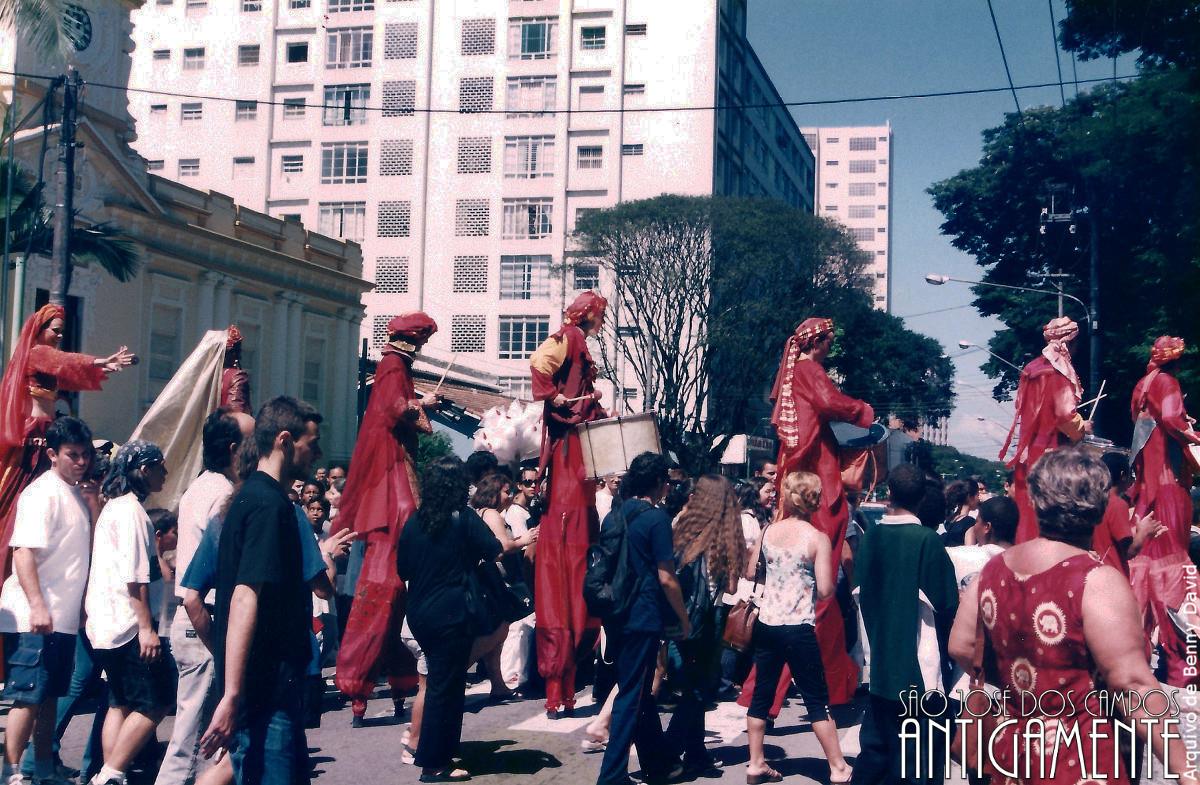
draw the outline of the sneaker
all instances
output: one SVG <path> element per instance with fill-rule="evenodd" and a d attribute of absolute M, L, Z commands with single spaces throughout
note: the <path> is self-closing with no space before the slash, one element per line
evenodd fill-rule
<path fill-rule="evenodd" d="M 102 774 L 98 773 L 89 781 L 88 785 L 126 785 L 126 779 L 124 776 L 116 777 L 111 777 L 107 779 L 101 779 Z"/>
<path fill-rule="evenodd" d="M 6 785 L 29 785 L 29 780 L 26 779 L 23 774 L 17 771 L 9 775 L 6 781 Z"/>

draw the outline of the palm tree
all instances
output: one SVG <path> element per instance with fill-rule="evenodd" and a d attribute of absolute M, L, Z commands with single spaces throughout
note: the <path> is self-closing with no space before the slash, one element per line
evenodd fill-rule
<path fill-rule="evenodd" d="M 55 55 L 65 58 L 75 51 L 72 34 L 76 28 L 72 5 L 64 0 L 0 0 L 0 25 L 15 30 L 19 29 L 21 38 L 41 54 L 49 58 Z"/>

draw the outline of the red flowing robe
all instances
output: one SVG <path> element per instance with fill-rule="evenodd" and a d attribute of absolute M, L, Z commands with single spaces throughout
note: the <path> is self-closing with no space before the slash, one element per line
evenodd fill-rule
<path fill-rule="evenodd" d="M 233 367 L 223 368 L 221 380 L 219 406 L 233 412 L 245 413 L 253 415 L 250 399 L 250 384 L 249 375 L 244 369 Z"/>
<path fill-rule="evenodd" d="M 1192 565 L 1187 555 L 1193 507 L 1189 492 L 1192 481 L 1192 471 L 1181 449 L 1190 443 L 1191 426 L 1186 413 L 1179 382 L 1171 375 L 1155 368 L 1136 385 L 1131 408 L 1134 419 L 1148 417 L 1153 419 L 1155 426 L 1144 446 L 1134 458 L 1135 480 L 1129 492 L 1136 514 L 1141 517 L 1150 512 L 1168 531 L 1147 542 L 1139 555 L 1129 562 L 1131 583 L 1142 610 L 1148 634 L 1157 625 L 1167 664 L 1167 683 L 1180 688 L 1200 684 L 1195 672 L 1188 673 L 1186 643 L 1180 639 L 1167 615 L 1167 609 L 1179 609 L 1187 599 L 1188 588 L 1183 574 Z"/>
<path fill-rule="evenodd" d="M 372 695 L 377 675 L 387 673 L 394 689 L 410 689 L 415 683 L 414 663 L 400 639 L 404 608 L 404 587 L 396 568 L 397 546 L 403 526 L 419 505 L 419 492 L 414 467 L 419 431 L 429 429 L 421 413 L 412 409 L 417 397 L 410 375 L 409 362 L 401 353 L 386 350 L 376 370 L 372 392 L 359 432 L 337 518 L 338 530 L 353 529 L 366 544 L 363 564 L 337 660 L 336 686 L 343 694 L 362 702 Z"/>
<path fill-rule="evenodd" d="M 531 357 L 533 398 L 545 402 L 540 467 L 543 472 L 549 467 L 549 496 L 546 512 L 542 515 L 535 559 L 535 631 L 539 672 L 546 681 L 546 708 L 573 707 L 576 656 L 587 630 L 596 628 L 599 621 L 589 618 L 582 594 L 587 549 L 597 538 L 599 526 L 595 505 L 595 484 L 586 476 L 580 444 L 574 425 L 603 418 L 606 414 L 592 396 L 597 369 L 588 350 L 584 333 L 576 326 L 564 325 L 558 334 L 550 336 Z M 551 407 L 550 400 L 560 393 L 566 398 L 590 397 L 558 407 Z"/>
<path fill-rule="evenodd" d="M 874 419 L 874 412 L 869 404 L 841 393 L 832 382 L 822 365 L 812 359 L 799 359 L 794 366 L 792 388 L 800 441 L 793 449 L 781 446 L 777 463 L 779 482 L 791 472 L 804 471 L 816 474 L 821 479 L 822 491 L 821 507 L 812 514 L 811 523 L 830 538 L 833 575 L 837 573 L 849 519 L 849 510 L 841 478 L 841 463 L 838 444 L 830 423 L 837 420 L 868 428 Z M 858 685 L 859 669 L 846 650 L 844 624 L 840 608 L 835 598 L 816 602 L 816 629 L 831 705 L 850 703 Z M 791 679 L 790 672 L 785 666 L 772 715 L 777 715 Z M 753 691 L 754 674 L 746 680 L 739 703 L 747 706 Z"/>
<path fill-rule="evenodd" d="M 1026 365 L 1020 376 L 1016 400 L 1016 417 L 1014 428 L 1019 422 L 1019 434 L 1016 454 L 1008 465 L 1013 471 L 1013 497 L 1019 508 L 1020 516 L 1016 538 L 1017 544 L 1040 536 L 1036 516 L 1029 496 L 1027 480 L 1029 472 L 1038 459 L 1047 451 L 1080 440 L 1084 434 L 1082 417 L 1076 411 L 1077 400 L 1070 380 L 1052 366 L 1044 356 L 1039 356 Z M 1007 440 L 1001 453 L 1001 459 L 1009 446 Z"/>

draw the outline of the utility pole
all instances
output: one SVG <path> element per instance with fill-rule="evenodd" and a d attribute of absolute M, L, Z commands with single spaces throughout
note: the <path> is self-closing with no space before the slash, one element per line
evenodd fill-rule
<path fill-rule="evenodd" d="M 82 80 L 77 70 L 72 66 L 64 85 L 64 95 L 63 110 L 59 136 L 59 163 L 56 175 L 56 197 L 52 253 L 54 263 L 49 299 L 51 304 L 65 306 L 71 282 L 71 237 L 74 219 L 73 199 L 74 195 L 77 109 Z"/>

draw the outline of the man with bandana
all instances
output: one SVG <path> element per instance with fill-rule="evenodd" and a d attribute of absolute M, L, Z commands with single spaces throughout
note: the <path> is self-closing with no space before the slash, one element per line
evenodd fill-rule
<path fill-rule="evenodd" d="M 600 332 L 608 302 L 595 292 L 582 292 L 565 312 L 561 329 L 546 339 L 530 358 L 534 400 L 545 402 L 539 477 L 549 469 L 548 505 L 542 519 L 535 563 L 535 608 L 538 669 L 546 682 L 546 716 L 557 719 L 560 707 L 569 715 L 574 709 L 576 657 L 587 629 L 596 627 L 596 620 L 589 619 L 582 594 L 587 549 L 597 536 L 599 527 L 595 507 L 595 484 L 585 476 L 581 446 L 574 426 L 606 417 L 593 386 L 598 373 L 585 341 Z"/>
<path fill-rule="evenodd" d="M 414 664 L 400 638 L 404 587 L 397 574 L 396 550 L 403 525 L 421 503 L 414 464 L 419 434 L 433 431 L 425 410 L 439 405 L 438 397 L 418 398 L 410 375 L 415 355 L 437 330 L 437 322 L 421 311 L 397 316 L 388 323 L 390 341 L 384 346 L 350 466 L 337 521 L 338 530 L 353 529 L 367 548 L 337 661 L 336 688 L 352 699 L 353 725 L 360 728 L 377 675 L 386 674 L 392 686 L 394 703 L 398 714 L 403 702 L 401 690 L 416 685 Z"/>
<path fill-rule="evenodd" d="M 1192 466 L 1184 452 L 1189 446 L 1200 444 L 1200 436 L 1193 429 L 1193 422 L 1187 414 L 1180 385 L 1174 374 L 1185 348 L 1182 338 L 1161 336 L 1154 342 L 1145 376 L 1135 386 L 1131 403 L 1131 413 L 1134 420 L 1133 464 L 1136 478 L 1129 492 L 1136 516 L 1151 514 L 1166 529 L 1163 534 L 1148 541 L 1141 552 L 1130 561 L 1130 579 L 1149 633 L 1157 626 L 1167 665 L 1167 682 L 1176 688 L 1199 684 L 1194 668 L 1188 669 L 1186 643 L 1175 631 L 1166 610 L 1179 608 L 1186 602 L 1188 590 L 1183 576 L 1191 565 L 1188 554 L 1193 504 L 1189 493 L 1193 475 Z"/>
<path fill-rule="evenodd" d="M 1046 451 L 1079 441 L 1092 430 L 1092 422 L 1084 420 L 1077 410 L 1082 397 L 1082 388 L 1072 363 L 1072 349 L 1079 332 L 1078 325 L 1068 317 L 1058 317 L 1047 323 L 1042 333 L 1046 343 L 1040 355 L 1025 366 L 1020 375 L 1016 397 L 1014 421 L 1000 453 L 1001 460 L 1006 455 L 1014 433 L 1019 427 L 1016 452 L 1007 465 L 1013 472 L 1013 497 L 1021 511 L 1016 540 L 1017 544 L 1036 538 L 1039 534 L 1036 516 L 1028 493 L 1027 477 L 1034 464 Z"/>

